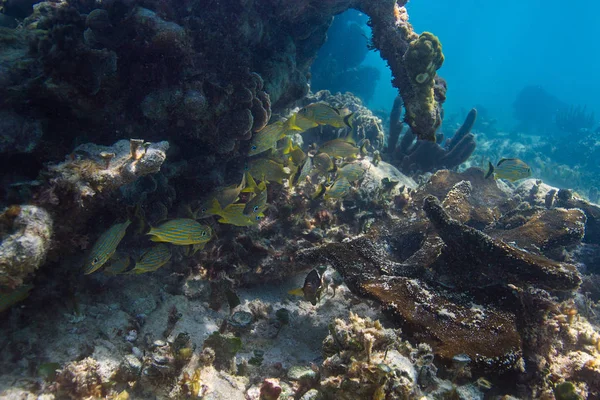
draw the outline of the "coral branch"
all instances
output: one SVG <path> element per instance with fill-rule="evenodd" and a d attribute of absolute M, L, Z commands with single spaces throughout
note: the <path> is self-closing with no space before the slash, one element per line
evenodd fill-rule
<path fill-rule="evenodd" d="M 400 91 L 406 110 L 405 120 L 419 139 L 431 141 L 435 141 L 436 130 L 441 125 L 441 106 L 445 99 L 445 84 L 436 84 L 436 71 L 442 64 L 444 59 L 439 41 L 433 34 L 426 32 L 418 36 L 408 21 L 408 15 L 406 9 L 402 6 L 407 2 L 394 0 L 376 1 L 363 0 L 358 7 L 371 18 L 370 23 L 373 30 L 373 46 L 381 51 L 381 55 L 388 63 L 394 77 L 392 84 Z"/>

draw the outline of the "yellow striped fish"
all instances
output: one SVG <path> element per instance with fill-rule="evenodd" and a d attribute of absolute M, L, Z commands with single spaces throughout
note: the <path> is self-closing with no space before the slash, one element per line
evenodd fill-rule
<path fill-rule="evenodd" d="M 359 153 L 360 149 L 356 147 L 354 143 L 345 139 L 335 139 L 325 143 L 319 147 L 319 153 L 326 153 L 330 156 L 335 158 L 339 158 L 354 157 Z"/>
<path fill-rule="evenodd" d="M 153 247 L 143 254 L 139 261 L 135 265 L 134 269 L 129 272 L 131 274 L 140 274 L 155 271 L 166 264 L 170 260 L 171 256 L 171 252 L 169 246 L 164 244 L 160 244 Z"/>
<path fill-rule="evenodd" d="M 294 131 L 302 131 L 302 129 L 296 125 L 296 113 L 285 122 L 276 122 L 268 125 L 258 132 L 253 135 L 250 149 L 248 155 L 251 156 L 256 155 L 275 147 L 278 141 Z"/>
<path fill-rule="evenodd" d="M 109 264 L 103 269 L 103 273 L 107 275 L 115 275 L 120 274 L 126 271 L 130 264 L 131 259 L 129 255 L 117 255 L 112 258 Z"/>
<path fill-rule="evenodd" d="M 324 173 L 330 172 L 335 170 L 335 165 L 332 160 L 330 156 L 326 153 L 319 153 L 313 157 L 313 163 L 316 168 L 320 171 Z"/>
<path fill-rule="evenodd" d="M 307 157 L 304 162 L 301 168 L 298 168 L 297 172 L 294 175 L 291 180 L 291 186 L 294 186 L 305 181 L 313 167 L 313 158 L 311 157 Z"/>
<path fill-rule="evenodd" d="M 352 120 L 355 113 L 342 113 L 342 111 L 334 108 L 324 103 L 313 103 L 301 109 L 298 113 L 300 115 L 306 119 L 320 125 L 329 125 L 337 128 L 348 127 L 352 128 Z"/>
<path fill-rule="evenodd" d="M 514 181 L 527 178 L 531 175 L 531 168 L 526 163 L 519 159 L 515 158 L 502 158 L 495 168 L 489 161 L 489 168 L 485 176 L 486 179 L 493 175 L 497 178 L 506 179 L 510 181 Z"/>
<path fill-rule="evenodd" d="M 333 199 L 338 199 L 344 197 L 348 192 L 351 186 L 349 181 L 345 177 L 341 177 L 334 182 L 328 189 L 322 183 L 319 188 L 313 197 L 315 199 L 321 196 L 326 200 Z"/>
<path fill-rule="evenodd" d="M 85 265 L 84 268 L 84 274 L 91 274 L 97 270 L 105 264 L 115 252 L 118 245 L 125 235 L 127 228 L 131 223 L 128 219 L 127 222 L 115 224 L 112 226 L 98 238 L 91 250 Z"/>
<path fill-rule="evenodd" d="M 258 177 L 263 177 L 267 181 L 271 182 L 272 181 L 282 184 L 282 180 L 289 177 L 291 173 L 290 169 L 277 161 L 265 158 L 260 158 L 255 160 L 251 160 L 248 165 L 249 171 L 253 176 Z"/>
<path fill-rule="evenodd" d="M 359 163 L 349 163 L 344 165 L 337 170 L 337 177 L 345 177 L 348 181 L 352 182 L 360 180 L 366 174 L 366 169 Z"/>
<path fill-rule="evenodd" d="M 155 228 L 151 228 L 147 235 L 153 236 L 149 240 L 156 242 L 164 242 L 176 245 L 191 245 L 203 243 L 207 243 L 212 238 L 212 231 L 209 226 L 203 225 L 192 219 L 181 218 L 170 220 Z"/>
<path fill-rule="evenodd" d="M 243 214 L 247 216 L 253 216 L 257 215 L 261 213 L 266 209 L 267 205 L 267 195 L 268 193 L 266 187 L 263 180 L 259 185 L 261 185 L 265 188 L 257 194 L 251 199 L 246 203 L 243 212 Z"/>
<path fill-rule="evenodd" d="M 217 201 L 213 201 L 213 205 L 209 211 L 213 214 L 222 217 L 217 221 L 221 223 L 244 227 L 257 225 L 264 216 L 264 213 L 253 214 L 250 216 L 244 215 L 245 204 L 232 204 L 223 209 Z"/>

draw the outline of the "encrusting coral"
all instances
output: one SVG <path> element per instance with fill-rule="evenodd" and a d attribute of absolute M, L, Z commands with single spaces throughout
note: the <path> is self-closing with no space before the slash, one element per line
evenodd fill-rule
<path fill-rule="evenodd" d="M 373 46 L 379 50 L 383 58 L 387 60 L 393 75 L 392 84 L 399 89 L 406 109 L 405 121 L 420 140 L 435 141 L 436 131 L 442 123 L 442 104 L 445 100 L 446 94 L 446 84 L 434 73 L 443 64 L 443 56 L 439 40 L 433 34 L 426 32 L 418 36 L 408 21 L 408 15 L 404 6 L 407 1 L 395 1 L 387 0 L 377 2 L 367 1 L 361 2 L 359 8 L 371 18 L 371 26 L 373 30 Z M 393 6 L 393 13 L 389 11 Z"/>
<path fill-rule="evenodd" d="M 49 213 L 42 208 L 30 205 L 12 206 L 3 211 L 0 218 L 0 288 L 14 289 L 23 283 L 24 279 L 42 265 L 48 252 L 53 231 L 53 222 Z"/>

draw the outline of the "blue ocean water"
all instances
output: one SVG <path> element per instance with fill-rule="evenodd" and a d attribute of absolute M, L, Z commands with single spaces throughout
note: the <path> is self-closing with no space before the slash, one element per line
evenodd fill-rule
<path fill-rule="evenodd" d="M 448 99 L 444 106 L 449 115 L 480 104 L 485 106 L 492 115 L 499 119 L 502 128 L 509 129 L 514 125 L 513 103 L 520 90 L 527 85 L 539 85 L 568 104 L 587 105 L 588 110 L 600 115 L 600 104 L 597 94 L 600 90 L 600 81 L 596 77 L 600 60 L 600 53 L 594 50 L 597 46 L 594 41 L 600 36 L 600 26 L 595 19 L 600 11 L 600 4 L 589 1 L 575 1 L 567 7 L 557 0 L 543 1 L 526 1 L 510 0 L 501 3 L 464 0 L 455 2 L 439 1 L 411 1 L 407 6 L 411 23 L 417 32 L 429 31 L 437 35 L 442 43 L 445 61 L 438 73 L 448 81 Z M 375 89 L 376 95 L 367 104 L 374 109 L 390 109 L 397 92 L 390 84 L 391 76 L 389 69 L 377 52 L 369 52 L 362 64 L 377 67 L 381 76 Z M 363 30 L 369 32 L 365 23 Z"/>

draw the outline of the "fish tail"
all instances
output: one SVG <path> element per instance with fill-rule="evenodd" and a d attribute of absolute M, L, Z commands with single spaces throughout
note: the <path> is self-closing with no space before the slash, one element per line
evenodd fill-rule
<path fill-rule="evenodd" d="M 349 128 L 354 129 L 353 122 L 355 115 L 354 111 L 343 118 L 344 124 L 349 127 Z"/>
<path fill-rule="evenodd" d="M 367 138 L 360 147 L 360 154 L 364 156 L 368 154 L 367 147 L 369 144 L 370 146 L 370 142 Z"/>
<path fill-rule="evenodd" d="M 299 296 L 304 296 L 304 293 L 303 288 L 298 288 L 288 291 L 289 296 L 290 295 Z"/>
<path fill-rule="evenodd" d="M 317 190 L 313 196 L 313 199 L 315 199 L 319 198 L 325 194 L 326 190 L 326 189 L 325 185 L 321 184 L 320 184 Z"/>
<path fill-rule="evenodd" d="M 485 176 L 485 180 L 486 179 L 493 175 L 494 171 L 494 167 L 491 162 L 488 162 L 488 170 Z"/>
<path fill-rule="evenodd" d="M 297 113 L 295 113 L 286 121 L 285 126 L 286 130 L 297 131 L 303 131 L 303 129 L 298 126 L 296 121 Z"/>
<path fill-rule="evenodd" d="M 258 188 L 258 186 L 255 180 L 248 171 L 244 174 L 246 174 L 246 180 L 247 184 L 246 187 L 240 192 L 246 193 L 248 192 L 252 193 L 256 193 Z"/>
<path fill-rule="evenodd" d="M 284 146 L 283 153 L 284 155 L 287 154 L 291 153 L 293 150 L 293 142 L 288 136 L 286 143 L 285 148 Z"/>
<path fill-rule="evenodd" d="M 215 198 L 214 198 L 211 203 L 211 205 L 207 211 L 207 213 L 209 213 L 215 215 L 219 215 L 223 211 L 221 206 L 217 199 Z"/>

